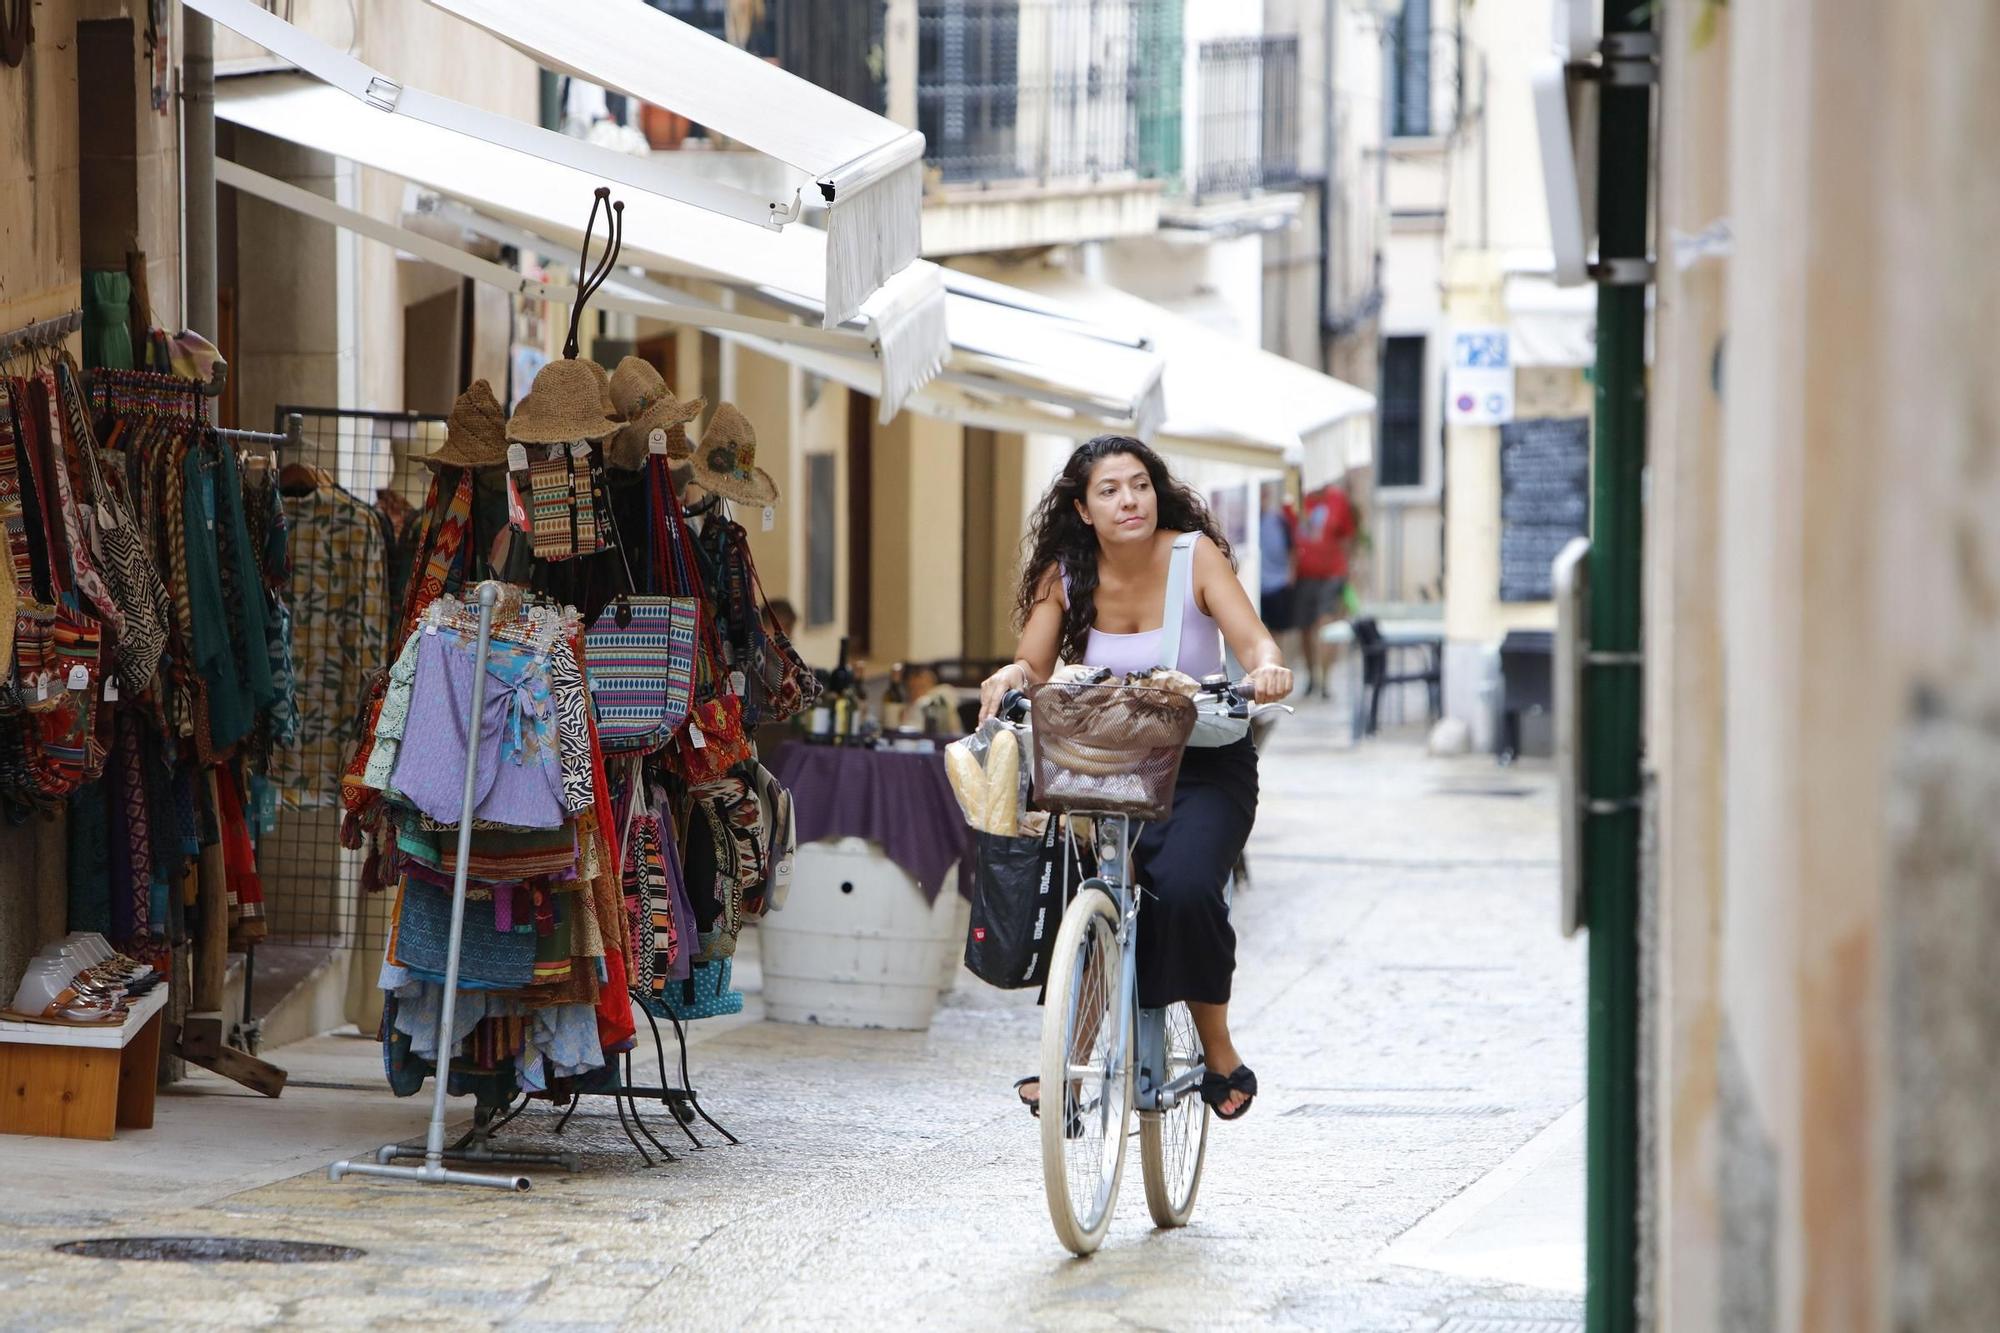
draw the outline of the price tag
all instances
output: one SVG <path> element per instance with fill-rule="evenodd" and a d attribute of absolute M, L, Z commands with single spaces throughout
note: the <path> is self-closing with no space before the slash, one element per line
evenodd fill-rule
<path fill-rule="evenodd" d="M 649 454 L 663 456 L 667 454 L 667 432 L 661 428 L 653 428 L 648 437 Z"/>
<path fill-rule="evenodd" d="M 570 452 L 572 459 L 579 460 L 588 459 L 590 452 L 590 444 L 580 440 L 570 444 Z"/>
<path fill-rule="evenodd" d="M 46 701 L 49 693 L 49 684 L 47 676 L 41 676 L 36 683 L 36 695 L 37 701 Z"/>
<path fill-rule="evenodd" d="M 696 749 L 705 749 L 706 741 L 705 737 L 697 724 L 690 720 L 688 724 L 688 734 L 691 745 Z"/>
<path fill-rule="evenodd" d="M 102 694 L 103 700 L 107 702 L 116 702 L 120 697 L 116 675 L 105 677 Z"/>
<path fill-rule="evenodd" d="M 525 445 L 514 443 L 507 446 L 507 464 L 510 471 L 525 471 L 529 469 L 529 459 Z"/>
<path fill-rule="evenodd" d="M 425 632 L 427 635 L 434 636 L 439 632 L 439 626 L 435 620 L 428 620 L 425 625 Z"/>
<path fill-rule="evenodd" d="M 767 505 L 762 508 L 761 515 L 761 530 L 767 532 L 773 530 L 775 522 L 775 507 Z"/>
<path fill-rule="evenodd" d="M 69 670 L 66 683 L 68 689 L 72 691 L 87 690 L 90 682 L 88 669 L 84 666 L 79 664 L 74 666 Z"/>
<path fill-rule="evenodd" d="M 735 695 L 740 696 L 746 694 L 747 684 L 745 675 L 741 670 L 730 672 L 729 679 L 730 692 Z"/>

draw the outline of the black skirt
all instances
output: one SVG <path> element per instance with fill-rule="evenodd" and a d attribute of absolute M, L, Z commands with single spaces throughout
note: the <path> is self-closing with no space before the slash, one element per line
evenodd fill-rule
<path fill-rule="evenodd" d="M 1221 1004 L 1229 1001 L 1235 958 L 1235 937 L 1224 893 L 1252 829 L 1258 798 L 1257 753 L 1248 737 L 1228 746 L 1187 748 L 1179 771 L 1170 818 L 1146 825 L 1134 850 L 1134 867 L 1142 892 L 1137 935 L 1138 999 L 1141 1007 L 1156 1008 L 1183 1001 Z"/>

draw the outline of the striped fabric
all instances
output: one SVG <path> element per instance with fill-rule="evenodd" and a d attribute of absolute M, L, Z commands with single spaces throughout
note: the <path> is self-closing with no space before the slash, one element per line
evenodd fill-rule
<path fill-rule="evenodd" d="M 693 678 L 697 609 L 695 598 L 643 596 L 609 604 L 585 635 L 585 669 L 597 715 L 600 746 L 608 753 L 657 749 L 671 739 L 687 715 Z M 629 623 L 619 625 L 621 609 L 630 611 Z"/>
<path fill-rule="evenodd" d="M 575 554 L 573 527 L 574 498 L 568 458 L 559 451 L 556 457 L 533 460 L 530 466 L 531 487 L 530 510 L 533 554 L 536 558 L 551 560 L 567 559 Z"/>

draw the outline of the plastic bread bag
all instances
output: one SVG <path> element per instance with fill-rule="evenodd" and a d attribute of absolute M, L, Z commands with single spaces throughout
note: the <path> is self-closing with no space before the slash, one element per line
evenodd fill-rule
<path fill-rule="evenodd" d="M 974 733 L 945 747 L 946 773 L 967 823 L 977 831 L 1012 838 L 1020 833 L 1020 818 L 1025 805 L 1024 785 L 1027 775 L 1024 740 L 1019 729 L 999 719 L 990 719 Z"/>

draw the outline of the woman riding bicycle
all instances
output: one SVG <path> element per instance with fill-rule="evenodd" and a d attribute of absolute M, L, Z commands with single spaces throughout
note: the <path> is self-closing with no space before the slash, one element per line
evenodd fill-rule
<path fill-rule="evenodd" d="M 1161 457 L 1139 440 L 1107 434 L 1078 445 L 1031 520 L 1032 550 L 1020 586 L 1017 614 L 1022 626 L 1015 660 L 981 685 L 982 720 L 995 714 L 1007 692 L 1048 681 L 1060 660 L 1132 673 L 1157 666 L 1175 539 L 1195 533 L 1177 667 L 1199 681 L 1224 671 L 1223 642 L 1246 668 L 1256 703 L 1276 703 L 1292 691 L 1292 673 L 1235 575 L 1229 544 L 1197 493 L 1171 475 Z M 1224 892 L 1254 822 L 1258 794 L 1257 755 L 1248 737 L 1227 745 L 1185 751 L 1169 818 L 1147 825 L 1132 852 L 1136 877 L 1145 894 L 1145 923 L 1137 938 L 1138 1004 L 1150 1009 L 1186 1002 L 1212 1075 L 1201 1094 L 1223 1120 L 1244 1114 L 1258 1088 L 1231 1041 L 1227 1017 L 1236 947 Z M 1023 1102 L 1039 1114 L 1039 1083 L 1031 1077 L 1015 1085 Z"/>

